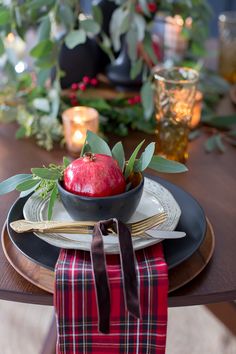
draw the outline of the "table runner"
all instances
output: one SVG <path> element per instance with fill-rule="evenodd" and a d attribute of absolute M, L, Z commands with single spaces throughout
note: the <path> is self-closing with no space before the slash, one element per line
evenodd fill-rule
<path fill-rule="evenodd" d="M 98 330 L 98 317 L 94 281 L 90 253 L 85 251 L 75 250 L 61 250 L 55 270 L 56 276 L 54 302 L 56 311 L 58 335 L 57 354 L 70 354 L 91 353 L 98 354 L 107 353 L 152 354 L 156 353 L 161 354 L 165 353 L 167 321 L 167 299 L 168 285 L 167 266 L 163 256 L 162 244 L 157 244 L 153 246 L 136 252 L 137 263 L 136 268 L 139 289 L 141 313 L 141 319 L 137 319 L 128 313 L 125 307 L 120 259 L 119 255 L 106 255 L 106 262 L 109 281 L 111 303 L 110 324 L 110 334 L 101 334 Z"/>

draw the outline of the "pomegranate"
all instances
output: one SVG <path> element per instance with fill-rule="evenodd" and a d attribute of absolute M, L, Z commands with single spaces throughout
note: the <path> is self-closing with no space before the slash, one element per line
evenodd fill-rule
<path fill-rule="evenodd" d="M 85 153 L 84 156 L 73 161 L 64 171 L 64 188 L 69 192 L 83 196 L 90 197 L 103 197 L 110 196 L 122 193 L 125 191 L 126 185 L 124 176 L 116 160 L 114 160 L 111 156 L 100 154 Z"/>

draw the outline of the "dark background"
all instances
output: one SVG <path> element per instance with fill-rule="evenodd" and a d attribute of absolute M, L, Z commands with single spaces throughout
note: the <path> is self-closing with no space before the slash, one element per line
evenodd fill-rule
<path fill-rule="evenodd" d="M 209 5 L 212 7 L 212 11 L 213 13 L 212 18 L 209 24 L 209 37 L 217 37 L 218 35 L 218 27 L 217 20 L 220 13 L 226 11 L 230 11 L 235 10 L 236 12 L 236 0 L 208 0 Z M 84 10 L 85 14 L 90 12 L 92 0 L 81 0 L 81 5 Z M 97 2 L 96 0 L 93 2 Z"/>

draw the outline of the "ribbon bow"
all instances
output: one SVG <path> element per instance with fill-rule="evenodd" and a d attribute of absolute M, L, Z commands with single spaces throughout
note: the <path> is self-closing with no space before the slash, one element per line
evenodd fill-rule
<path fill-rule="evenodd" d="M 140 318 L 140 310 L 138 289 L 136 272 L 135 267 L 135 259 L 130 231 L 127 226 L 117 219 L 113 218 L 108 220 L 98 222 L 94 227 L 93 234 L 93 238 L 91 246 L 91 255 L 93 271 L 94 273 L 98 312 L 99 316 L 99 331 L 105 334 L 109 333 L 110 325 L 110 308 L 111 304 L 108 277 L 106 269 L 106 261 L 103 241 L 103 237 L 109 234 L 108 229 L 111 228 L 118 235 L 120 250 L 120 257 L 122 274 L 122 278 L 126 308 L 129 312 L 131 314 L 137 318 Z"/>

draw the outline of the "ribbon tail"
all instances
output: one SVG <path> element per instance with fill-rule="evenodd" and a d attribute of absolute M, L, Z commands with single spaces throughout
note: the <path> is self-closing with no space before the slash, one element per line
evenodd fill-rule
<path fill-rule="evenodd" d="M 102 234 L 99 223 L 94 226 L 93 237 L 91 247 L 91 258 L 95 281 L 95 287 L 97 302 L 98 313 L 99 319 L 99 330 L 101 333 L 108 334 L 110 329 L 110 292 L 107 273 L 106 268 L 106 260 L 105 256 L 103 243 Z"/>
<path fill-rule="evenodd" d="M 135 258 L 132 241 L 131 235 L 129 229 L 121 222 L 115 219 L 117 228 L 117 233 L 119 237 L 121 265 L 124 291 L 124 295 L 127 309 L 134 317 L 139 318 L 141 317 L 140 303 L 139 299 L 138 284 L 135 266 Z"/>

